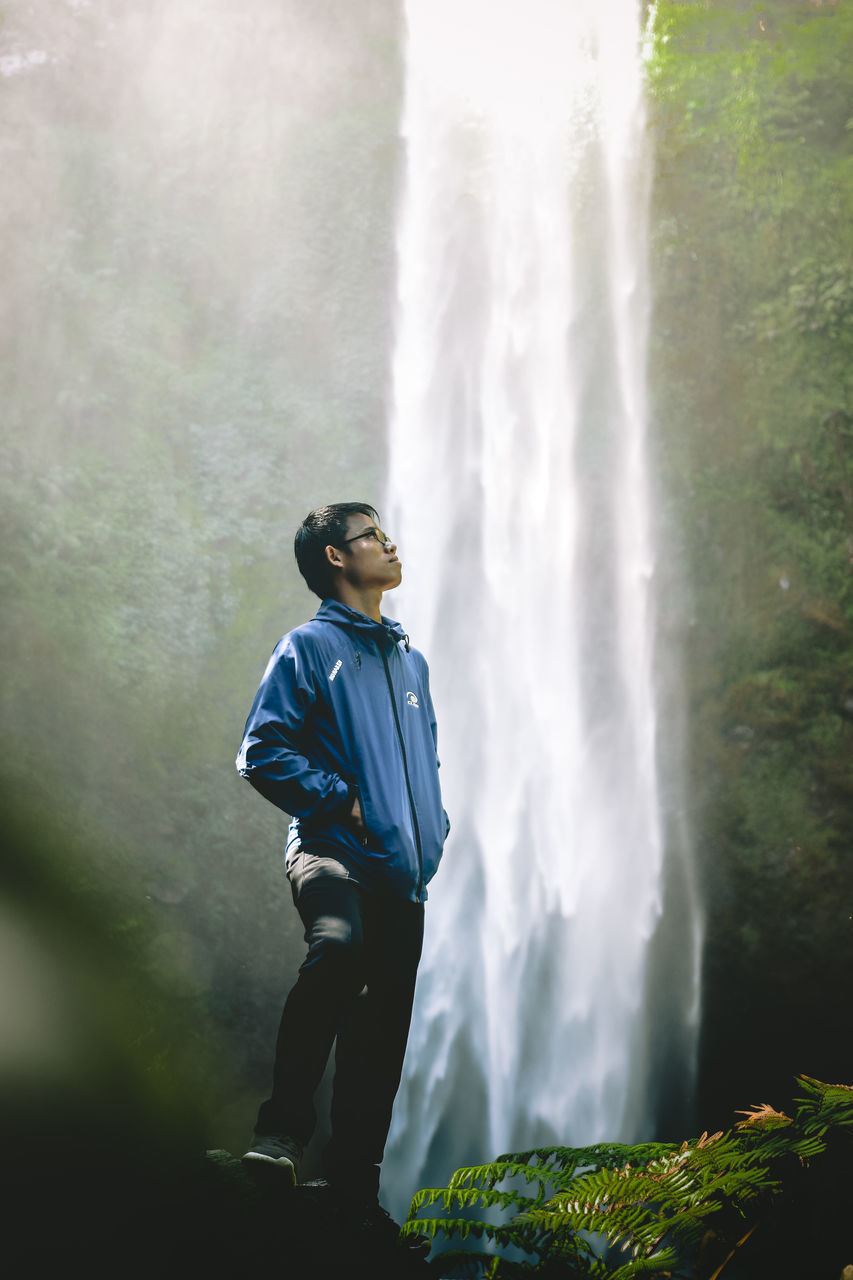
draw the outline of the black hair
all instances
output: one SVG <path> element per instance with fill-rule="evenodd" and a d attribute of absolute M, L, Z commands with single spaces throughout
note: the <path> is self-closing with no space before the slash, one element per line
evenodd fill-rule
<path fill-rule="evenodd" d="M 310 590 L 322 599 L 328 597 L 332 585 L 331 568 L 325 554 L 326 545 L 341 546 L 348 533 L 348 517 L 353 514 L 364 514 L 378 524 L 379 518 L 375 509 L 368 504 L 357 502 L 333 503 L 314 510 L 306 516 L 297 530 L 294 541 L 294 550 L 298 567 Z"/>

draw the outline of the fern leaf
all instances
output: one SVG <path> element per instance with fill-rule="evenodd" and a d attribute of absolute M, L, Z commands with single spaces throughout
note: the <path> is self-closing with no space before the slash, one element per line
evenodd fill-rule
<path fill-rule="evenodd" d="M 447 1218 L 420 1219 L 405 1222 L 403 1229 L 407 1235 L 422 1234 L 433 1240 L 439 1232 L 449 1237 L 456 1235 L 463 1240 L 473 1236 L 477 1238 L 484 1237 L 502 1245 L 511 1245 L 533 1253 L 544 1234 L 538 1227 L 528 1223 L 513 1221 L 509 1223 L 499 1224 L 465 1218 Z"/>
<path fill-rule="evenodd" d="M 673 1248 L 663 1248 L 644 1258 L 634 1258 L 624 1264 L 611 1273 L 609 1280 L 632 1280 L 636 1277 L 645 1276 L 659 1276 L 670 1273 L 679 1263 L 680 1259 L 678 1253 Z"/>
<path fill-rule="evenodd" d="M 776 1111 L 769 1103 L 755 1105 L 747 1110 L 739 1110 L 735 1114 L 745 1115 L 745 1119 L 735 1126 L 737 1130 L 744 1130 L 756 1125 L 762 1128 L 791 1126 L 792 1121 L 785 1113 Z"/>
<path fill-rule="evenodd" d="M 853 1126 L 853 1087 L 839 1084 L 833 1085 L 824 1083 L 806 1075 L 799 1075 L 798 1082 L 805 1095 L 798 1098 L 797 1125 L 809 1137 L 823 1138 L 830 1128 Z"/>
<path fill-rule="evenodd" d="M 502 1159 L 485 1165 L 461 1168 L 454 1173 L 448 1184 L 450 1188 L 477 1186 L 491 1188 L 508 1179 L 522 1178 L 529 1183 L 535 1181 L 542 1182 L 544 1170 L 540 1167 L 532 1166 L 520 1159 L 506 1160 Z"/>

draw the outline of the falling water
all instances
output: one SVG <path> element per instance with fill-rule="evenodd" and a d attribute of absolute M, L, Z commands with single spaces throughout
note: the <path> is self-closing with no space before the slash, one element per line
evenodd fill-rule
<path fill-rule="evenodd" d="M 646 264 L 648 166 L 644 143 L 641 5 L 631 0 L 409 0 L 405 111 L 406 182 L 399 234 L 399 302 L 387 519 L 401 548 L 406 580 L 393 609 L 430 661 L 439 720 L 444 798 L 455 827 L 428 906 L 428 935 L 409 1053 L 384 1174 L 389 1201 L 464 1164 L 543 1142 L 584 1143 L 639 1135 L 650 1121 L 647 1044 L 655 1038 L 648 959 L 664 913 L 667 838 L 662 809 L 655 692 L 654 529 L 646 435 L 645 353 L 648 311 Z M 690 923 L 680 989 L 695 998 L 696 926 Z"/>

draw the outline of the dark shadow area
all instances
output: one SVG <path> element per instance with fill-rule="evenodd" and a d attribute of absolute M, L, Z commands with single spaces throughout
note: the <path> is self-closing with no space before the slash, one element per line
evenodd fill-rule
<path fill-rule="evenodd" d="M 218 1092 L 217 1076 L 229 1071 L 212 1029 L 199 1009 L 190 1010 L 151 963 L 149 945 L 157 933 L 151 922 L 133 915 L 129 901 L 92 886 L 76 858 L 71 825 L 33 810 L 6 794 L 0 903 L 0 1200 L 3 1216 L 3 1266 L 9 1275 L 46 1276 L 78 1270 L 89 1276 L 224 1276 L 264 1270 L 283 1276 L 323 1278 L 368 1273 L 378 1277 L 414 1275 L 426 1265 L 423 1251 L 402 1250 L 341 1210 L 325 1186 L 314 1184 L 288 1191 L 279 1174 L 248 1176 L 237 1158 L 225 1151 L 204 1152 L 211 1100 Z"/>

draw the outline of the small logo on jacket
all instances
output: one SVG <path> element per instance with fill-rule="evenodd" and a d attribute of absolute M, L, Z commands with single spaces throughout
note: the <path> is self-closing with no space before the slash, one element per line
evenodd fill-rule
<path fill-rule="evenodd" d="M 411 691 L 407 691 L 407 704 L 413 707 L 419 708 L 419 704 L 418 699 L 415 693 Z"/>
<path fill-rule="evenodd" d="M 342 659 L 338 659 L 336 663 L 330 673 L 328 677 L 329 681 L 333 681 L 338 673 L 342 665 Z"/>

